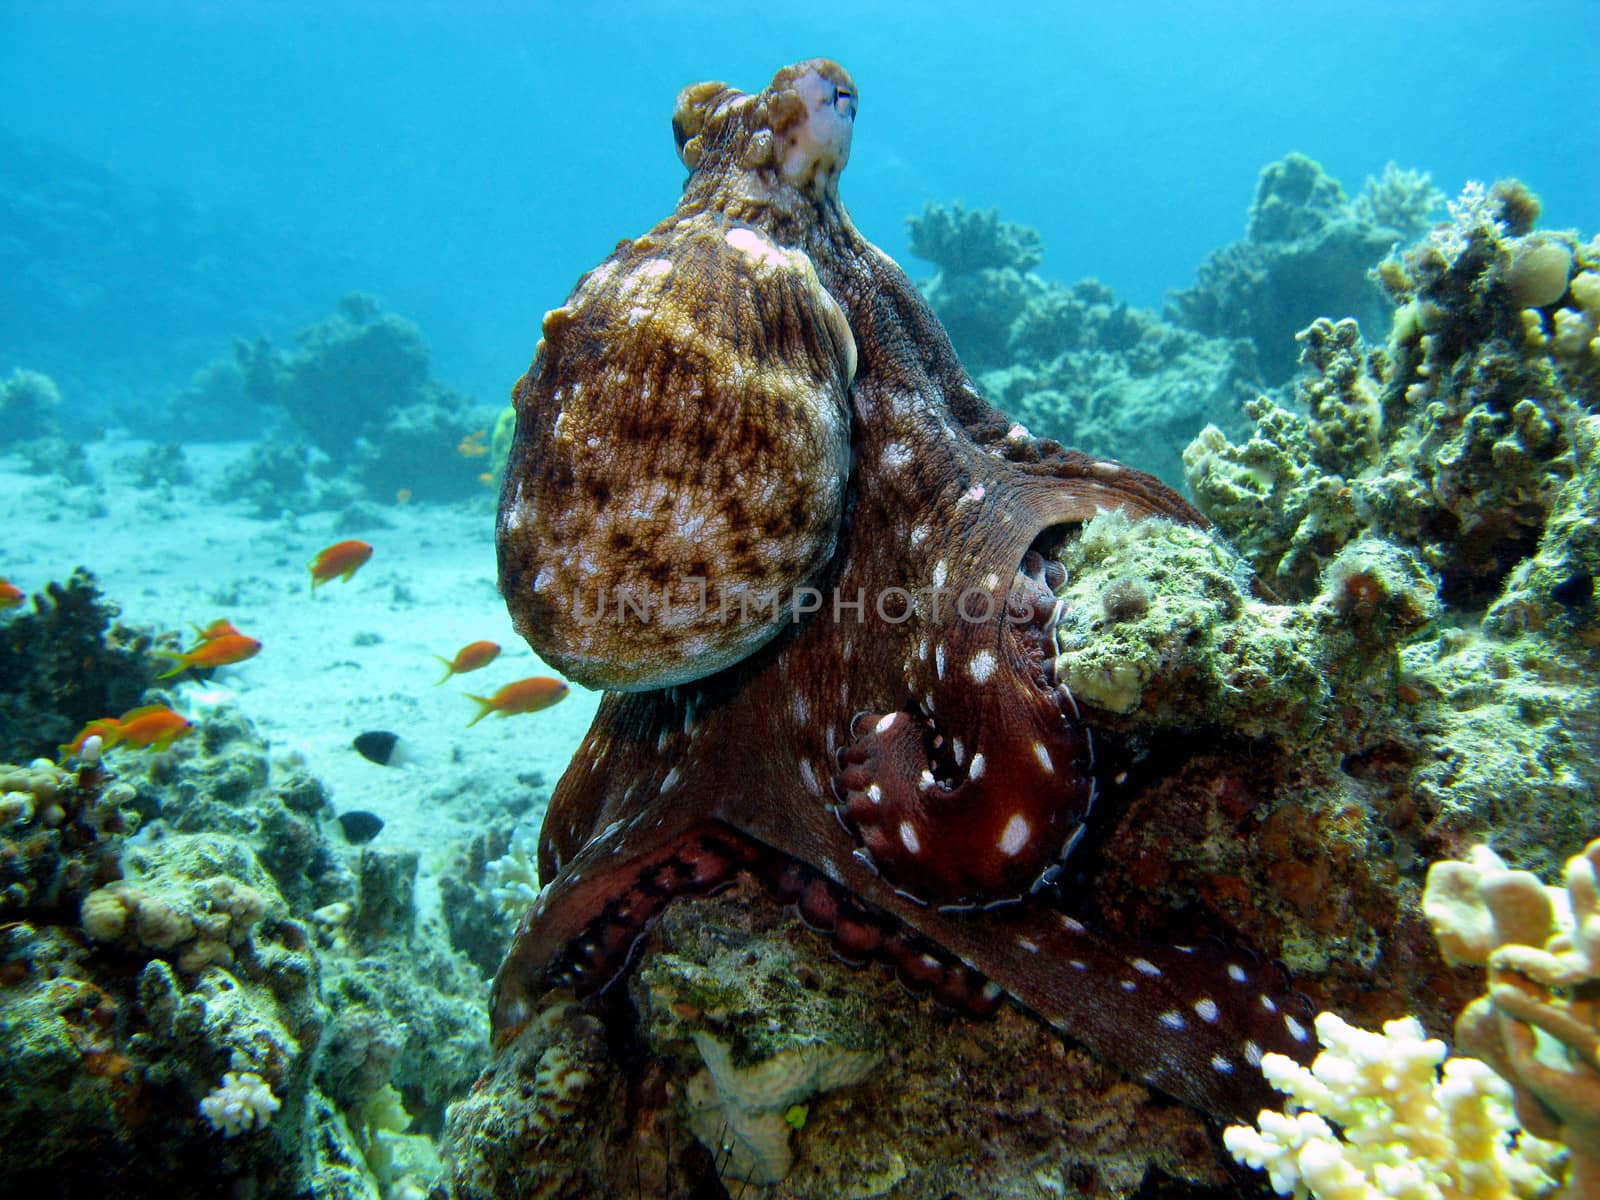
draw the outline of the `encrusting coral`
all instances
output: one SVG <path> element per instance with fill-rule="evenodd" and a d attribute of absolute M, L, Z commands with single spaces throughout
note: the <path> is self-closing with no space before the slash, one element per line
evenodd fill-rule
<path fill-rule="evenodd" d="M 1507 278 L 1529 238 L 1569 254 L 1580 279 L 1600 269 L 1600 242 L 1581 243 L 1571 234 L 1532 234 L 1538 204 L 1520 185 L 1509 183 L 1455 205 L 1455 223 L 1380 267 L 1380 277 L 1398 304 L 1387 348 L 1366 348 L 1353 321 L 1316 320 L 1300 337 L 1310 376 L 1298 383 L 1295 410 L 1262 399 L 1250 407 L 1259 429 L 1246 444 L 1231 443 L 1218 429 L 1206 429 L 1184 455 L 1189 482 L 1203 508 L 1223 524 L 1273 588 L 1303 596 L 1323 562 L 1363 529 L 1415 548 L 1442 580 L 1444 598 L 1463 607 L 1480 607 L 1494 596 L 1510 570 L 1537 547 L 1565 482 L 1574 478 L 1577 429 L 1600 408 L 1600 360 L 1590 351 L 1572 355 L 1558 333 L 1580 319 L 1586 286 L 1565 288 L 1541 308 L 1524 307 Z M 1582 561 L 1571 566 L 1592 571 L 1600 564 Z M 1548 295 L 1555 285 L 1545 281 L 1537 294 Z"/>

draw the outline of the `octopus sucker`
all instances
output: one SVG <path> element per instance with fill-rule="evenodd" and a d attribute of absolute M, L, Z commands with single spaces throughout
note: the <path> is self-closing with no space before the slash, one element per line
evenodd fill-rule
<path fill-rule="evenodd" d="M 671 127 L 689 177 L 673 214 L 642 238 L 622 244 L 547 321 L 542 346 L 516 390 L 517 428 L 498 532 L 502 588 L 518 628 L 547 661 L 606 691 L 589 734 L 552 797 L 540 841 L 541 903 L 523 919 L 496 979 L 492 1011 L 497 1045 L 512 1039 L 553 986 L 596 992 L 626 970 L 639 938 L 667 904 L 718 889 L 742 874 L 764 884 L 849 963 L 883 963 L 904 983 L 961 1012 L 986 1012 L 1008 996 L 1115 1067 L 1211 1114 L 1248 1116 L 1270 1098 L 1258 1072 L 1239 1068 L 1269 1051 L 1309 1057 L 1283 1016 L 1300 1012 L 1282 974 L 1232 955 L 1139 944 L 1095 932 L 1059 907 L 1092 912 L 1091 897 L 1062 896 L 1058 859 L 1082 838 L 1098 791 L 1093 734 L 1054 671 L 1053 644 L 1064 574 L 1051 551 L 1102 510 L 1202 525 L 1196 512 L 1155 478 L 1031 436 L 981 397 L 931 310 L 900 268 L 858 234 L 839 196 L 860 95 L 835 62 L 815 59 L 782 69 L 759 94 L 708 82 L 681 92 Z M 692 581 L 745 596 L 805 592 L 809 603 L 721 623 L 695 613 L 578 627 L 573 588 L 677 590 Z M 673 685 L 696 679 L 692 739 Z"/>

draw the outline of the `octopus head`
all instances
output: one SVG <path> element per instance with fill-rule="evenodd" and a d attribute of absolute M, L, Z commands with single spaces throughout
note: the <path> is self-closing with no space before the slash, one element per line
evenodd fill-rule
<path fill-rule="evenodd" d="M 716 82 L 692 85 L 679 94 L 673 117 L 673 128 L 680 158 L 691 171 L 729 160 L 744 169 L 772 171 L 803 192 L 829 191 L 848 161 L 859 92 L 843 67 L 828 59 L 813 59 L 784 68 L 761 93 L 752 95 Z"/>
<path fill-rule="evenodd" d="M 816 178 L 836 176 L 848 162 L 858 95 L 849 75 L 833 61 L 818 59 L 789 68 L 775 79 L 768 91 L 774 93 L 774 131 L 780 139 L 779 169 L 785 178 L 803 188 Z"/>

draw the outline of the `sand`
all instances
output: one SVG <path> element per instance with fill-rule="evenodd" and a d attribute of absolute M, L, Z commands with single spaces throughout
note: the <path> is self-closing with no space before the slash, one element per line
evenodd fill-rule
<path fill-rule="evenodd" d="M 247 505 L 214 499 L 214 484 L 249 445 L 186 445 L 193 483 L 154 490 L 139 486 L 119 463 L 147 449 L 147 443 L 112 436 L 84 450 L 96 482 L 69 488 L 58 478 L 31 475 L 16 455 L 0 455 L 0 574 L 31 594 L 82 565 L 94 573 L 105 598 L 120 606 L 122 623 L 192 635 L 189 625 L 223 617 L 265 644 L 256 658 L 172 688 L 175 707 L 194 713 L 216 703 L 234 703 L 269 742 L 272 755 L 299 754 L 327 787 L 336 811 L 367 810 L 386 823 L 373 844 L 421 853 L 418 898 L 424 913 L 437 908 L 439 876 L 452 870 L 464 844 L 490 824 L 540 818 L 547 797 L 592 719 L 599 695 L 576 687 L 551 710 L 466 725 L 478 709 L 463 693 L 490 694 L 504 683 L 535 674 L 555 674 L 515 635 L 495 584 L 494 497 L 448 505 L 379 504 L 390 529 L 347 527 L 335 511 L 263 520 L 251 515 Z M 372 542 L 374 557 L 348 582 L 331 582 L 310 593 L 307 564 L 321 547 L 349 536 Z M 480 638 L 500 642 L 503 654 L 488 667 L 435 686 L 444 669 L 436 659 Z M 351 746 L 354 735 L 377 728 L 400 734 L 409 762 L 388 768 L 367 761 Z M 342 842 L 339 826 L 329 822 L 330 838 Z"/>

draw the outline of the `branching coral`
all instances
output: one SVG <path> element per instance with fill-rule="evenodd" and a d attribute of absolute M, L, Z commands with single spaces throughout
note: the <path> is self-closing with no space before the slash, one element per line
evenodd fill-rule
<path fill-rule="evenodd" d="M 1261 1111 L 1258 1127 L 1230 1126 L 1223 1143 L 1238 1160 L 1266 1172 L 1278 1193 L 1327 1200 L 1470 1200 L 1505 1200 L 1546 1195 L 1555 1184 L 1549 1173 L 1557 1148 L 1517 1134 L 1508 1086 L 1481 1061 L 1448 1056 L 1444 1042 L 1426 1038 L 1420 1024 L 1411 1018 L 1386 1022 L 1381 1036 L 1352 1026 L 1326 1011 L 1314 1023 L 1324 1049 L 1309 1070 L 1281 1055 L 1267 1054 L 1260 1065 L 1267 1080 L 1290 1098 L 1286 1112 Z"/>
<path fill-rule="evenodd" d="M 929 202 L 921 216 L 908 218 L 912 255 L 935 264 L 947 276 L 967 275 L 986 270 L 1009 268 L 1025 273 L 1039 264 L 1043 254 L 1041 236 L 1034 228 L 1000 220 L 997 210 L 969 211 L 958 201 L 947 208 Z"/>
<path fill-rule="evenodd" d="M 220 1085 L 199 1102 L 199 1112 L 215 1130 L 230 1138 L 266 1125 L 282 1105 L 263 1079 L 253 1072 L 226 1072 Z"/>

